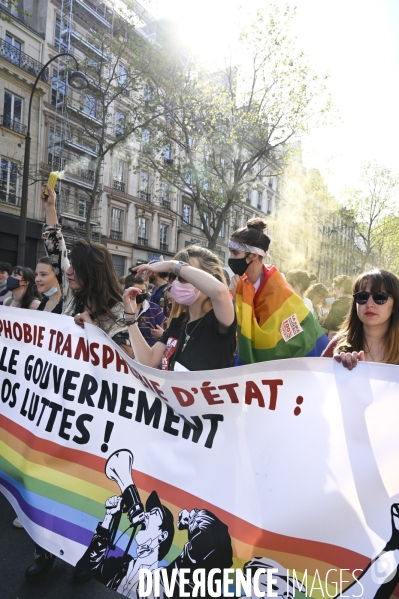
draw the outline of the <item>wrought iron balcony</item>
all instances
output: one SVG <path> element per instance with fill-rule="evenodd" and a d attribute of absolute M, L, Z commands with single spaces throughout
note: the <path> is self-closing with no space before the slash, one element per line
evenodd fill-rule
<path fill-rule="evenodd" d="M 170 209 L 171 207 L 171 203 L 169 199 L 165 198 L 161 198 L 161 206 L 165 208 Z"/>
<path fill-rule="evenodd" d="M 21 200 L 21 198 L 12 193 L 0 189 L 0 202 L 8 204 L 15 206 L 20 206 Z"/>
<path fill-rule="evenodd" d="M 164 164 L 169 165 L 169 166 L 173 165 L 173 158 L 170 158 L 164 157 Z"/>
<path fill-rule="evenodd" d="M 34 77 L 37 77 L 44 65 L 41 63 L 35 60 L 17 48 L 0 38 L 0 56 L 11 63 L 17 66 Z M 48 82 L 49 70 L 47 67 L 39 78 L 46 83 Z"/>
<path fill-rule="evenodd" d="M 2 114 L 1 119 L 2 126 L 6 127 L 14 131 L 23 135 L 25 135 L 26 130 L 26 126 L 20 123 L 20 121 L 16 120 L 11 120 L 10 116 L 8 115 L 3 115 Z"/>
<path fill-rule="evenodd" d="M 140 237 L 139 235 L 137 242 L 139 245 L 148 246 L 148 238 Z"/>
<path fill-rule="evenodd" d="M 151 195 L 148 193 L 142 190 L 139 191 L 139 196 L 142 200 L 147 202 L 150 203 L 151 199 Z"/>
<path fill-rule="evenodd" d="M 81 177 L 91 181 L 95 180 L 94 179 L 95 171 L 91 169 L 81 169 L 80 174 Z"/>
<path fill-rule="evenodd" d="M 123 192 L 125 192 L 125 183 L 121 181 L 117 180 L 113 180 L 113 188 L 116 190 Z"/>
<path fill-rule="evenodd" d="M 109 238 L 111 239 L 118 240 L 122 240 L 122 233 L 121 231 L 113 230 L 111 228 Z"/>
<path fill-rule="evenodd" d="M 169 245 L 165 243 L 161 242 L 160 243 L 160 250 L 163 251 L 168 251 Z"/>

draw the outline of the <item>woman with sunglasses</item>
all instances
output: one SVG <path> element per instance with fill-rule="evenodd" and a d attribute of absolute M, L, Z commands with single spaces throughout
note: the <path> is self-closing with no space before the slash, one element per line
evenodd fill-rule
<path fill-rule="evenodd" d="M 349 312 L 337 336 L 331 341 L 321 356 L 326 357 L 332 357 L 350 370 L 356 366 L 358 361 L 368 361 L 392 364 L 399 364 L 399 279 L 392 273 L 383 269 L 377 269 L 360 275 L 354 284 L 352 304 Z"/>
<path fill-rule="evenodd" d="M 138 308 L 136 298 L 141 292 L 139 288 L 132 287 L 127 289 L 123 296 L 125 315 L 125 322 L 129 329 L 131 343 L 137 362 L 155 368 L 161 365 L 164 370 L 194 371 L 226 368 L 232 365 L 235 346 L 236 323 L 233 306 L 225 280 L 221 262 L 218 257 L 209 250 L 198 246 L 191 246 L 177 253 L 174 260 L 141 265 L 133 269 L 139 275 L 145 272 L 146 279 L 153 273 L 165 272 L 169 273 L 170 295 L 173 301 L 169 325 L 158 341 L 151 348 L 145 341 L 138 326 Z"/>

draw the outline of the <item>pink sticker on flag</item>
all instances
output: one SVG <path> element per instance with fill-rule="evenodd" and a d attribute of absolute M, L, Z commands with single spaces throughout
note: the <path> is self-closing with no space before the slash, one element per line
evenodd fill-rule
<path fill-rule="evenodd" d="M 289 317 L 282 322 L 280 329 L 283 338 L 286 342 L 297 335 L 303 331 L 303 329 L 300 324 L 296 314 L 295 313 Z"/>

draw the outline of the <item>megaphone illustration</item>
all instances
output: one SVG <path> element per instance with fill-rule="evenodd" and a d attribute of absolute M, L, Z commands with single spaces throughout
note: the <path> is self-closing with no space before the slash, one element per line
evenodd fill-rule
<path fill-rule="evenodd" d="M 113 453 L 106 462 L 105 471 L 106 476 L 111 480 L 117 483 L 122 493 L 123 505 L 123 511 L 128 513 L 128 517 L 132 525 L 136 524 L 144 520 L 144 507 L 142 503 L 137 489 L 133 481 L 131 472 L 134 458 L 132 452 L 126 449 L 121 449 Z"/>

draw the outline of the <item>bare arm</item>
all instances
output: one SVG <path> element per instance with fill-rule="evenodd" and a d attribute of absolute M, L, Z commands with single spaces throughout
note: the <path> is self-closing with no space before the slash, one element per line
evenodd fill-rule
<path fill-rule="evenodd" d="M 230 298 L 227 287 L 210 274 L 198 268 L 188 265 L 183 265 L 180 271 L 180 276 L 185 280 L 211 299 L 213 309 L 218 322 L 224 327 L 228 328 L 234 322 L 234 307 Z M 139 266 L 134 269 L 139 275 L 146 271 L 146 279 L 153 272 L 173 272 L 178 263 L 176 260 L 170 260 Z"/>
<path fill-rule="evenodd" d="M 157 342 L 151 348 L 147 343 L 142 335 L 137 323 L 128 327 L 131 344 L 134 355 L 138 362 L 144 365 L 155 368 L 161 363 L 162 358 L 165 348 L 165 344 Z M 139 289 L 132 287 L 124 291 L 123 300 L 126 320 L 133 320 L 139 311 L 136 301 L 136 295 L 143 292 Z"/>

